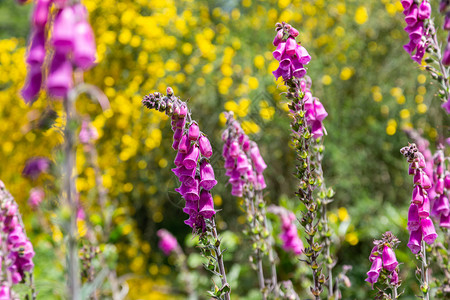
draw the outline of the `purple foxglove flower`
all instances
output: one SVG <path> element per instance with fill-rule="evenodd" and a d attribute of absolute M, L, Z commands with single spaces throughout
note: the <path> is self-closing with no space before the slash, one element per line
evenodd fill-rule
<path fill-rule="evenodd" d="M 404 9 L 404 10 L 408 10 L 411 6 L 413 4 L 414 0 L 401 0 L 401 3 Z"/>
<path fill-rule="evenodd" d="M 306 70 L 303 65 L 299 60 L 295 59 L 292 62 L 292 64 L 290 66 L 293 77 L 294 76 L 298 78 L 300 78 L 306 75 Z M 280 65 L 281 67 L 281 64 Z"/>
<path fill-rule="evenodd" d="M 405 11 L 406 15 L 405 18 L 405 22 L 409 25 L 407 26 L 412 26 L 416 24 L 418 20 L 418 14 L 419 10 L 416 4 L 412 4 L 409 9 L 408 11 Z"/>
<path fill-rule="evenodd" d="M 32 19 L 32 24 L 33 24 L 35 28 L 44 29 L 45 25 L 47 24 L 49 13 L 49 9 L 51 4 L 51 0 L 37 0 L 36 3 L 35 8 L 33 12 Z"/>
<path fill-rule="evenodd" d="M 183 165 L 188 169 L 192 169 L 196 167 L 199 156 L 199 149 L 197 145 L 196 144 L 192 144 L 184 160 L 183 161 Z"/>
<path fill-rule="evenodd" d="M 391 272 L 394 271 L 398 264 L 395 254 L 394 250 L 391 248 L 387 246 L 385 246 L 383 250 L 382 256 L 383 266 L 386 270 L 391 271 Z"/>
<path fill-rule="evenodd" d="M 418 167 L 422 169 L 426 168 L 426 164 L 425 159 L 422 153 L 418 152 L 417 155 L 418 163 Z"/>
<path fill-rule="evenodd" d="M 448 43 L 444 51 L 443 55 L 442 62 L 445 66 L 449 66 L 450 64 L 450 46 Z M 450 107 L 448 110 L 445 106 L 444 108 L 446 108 L 448 114 L 449 113 L 450 115 Z M 446 103 L 448 103 L 450 102 L 448 99 Z M 449 105 L 447 104 L 442 104 L 447 106 Z"/>
<path fill-rule="evenodd" d="M 177 151 L 180 143 L 180 140 L 173 140 L 172 147 L 173 150 Z"/>
<path fill-rule="evenodd" d="M 423 173 L 423 178 L 422 176 L 423 183 L 422 181 L 422 186 L 424 189 L 428 189 L 432 187 L 431 181 L 427 174 L 425 173 Z"/>
<path fill-rule="evenodd" d="M 178 167 L 170 170 L 180 179 L 181 182 L 181 178 L 184 176 L 195 177 L 196 170 L 195 168 L 191 169 L 188 169 L 183 166 Z"/>
<path fill-rule="evenodd" d="M 242 197 L 243 193 L 243 187 L 242 183 L 238 183 L 236 184 L 232 184 L 232 188 L 231 193 L 232 195 L 238 197 Z"/>
<path fill-rule="evenodd" d="M 426 219 L 421 219 L 421 224 L 423 236 L 423 240 L 428 244 L 430 245 L 434 242 L 437 237 L 437 234 L 434 227 L 432 220 L 429 218 L 424 218 Z"/>
<path fill-rule="evenodd" d="M 367 273 L 368 278 L 367 278 L 364 280 L 372 284 L 372 290 L 373 288 L 373 284 L 377 282 L 382 266 L 382 258 L 380 257 L 376 257 L 372 264 L 370 269 Z"/>
<path fill-rule="evenodd" d="M 313 138 L 316 138 L 324 135 L 323 130 L 322 123 L 319 121 L 314 121 L 311 126 L 311 131 Z"/>
<path fill-rule="evenodd" d="M 422 233 L 422 229 L 420 228 L 416 230 L 411 232 L 410 235 L 409 241 L 407 245 L 409 247 L 413 254 L 415 254 L 419 253 L 421 249 Z"/>
<path fill-rule="evenodd" d="M 440 219 L 440 227 L 445 228 L 450 228 L 450 214 L 447 215 L 441 214 Z"/>
<path fill-rule="evenodd" d="M 434 210 L 438 215 L 442 214 L 444 215 L 448 215 L 450 212 L 449 200 L 448 199 L 443 193 L 439 198 L 436 199 L 434 206 Z"/>
<path fill-rule="evenodd" d="M 280 61 L 279 68 L 283 69 L 284 70 L 289 70 L 291 66 L 292 63 L 290 58 L 288 57 L 285 58 Z M 303 67 L 302 65 L 301 67 Z"/>
<path fill-rule="evenodd" d="M 212 156 L 212 148 L 209 140 L 206 136 L 202 135 L 199 139 L 199 146 L 200 152 L 204 157 L 209 158 Z"/>
<path fill-rule="evenodd" d="M 194 141 L 196 141 L 199 137 L 200 132 L 199 131 L 199 127 L 195 122 L 190 125 L 188 134 L 189 140 Z"/>
<path fill-rule="evenodd" d="M 210 163 L 205 160 L 201 163 L 200 168 L 200 179 L 201 177 L 200 185 L 202 188 L 209 191 L 210 190 L 217 184 L 217 181 L 215 180 L 214 171 Z"/>
<path fill-rule="evenodd" d="M 157 230 L 157 234 L 160 239 L 159 243 L 158 244 L 159 248 L 166 254 L 164 255 L 168 255 L 178 247 L 179 247 L 176 239 L 171 233 L 164 229 Z"/>
<path fill-rule="evenodd" d="M 53 30 L 51 36 L 51 40 L 52 44 L 57 52 L 65 54 L 73 50 L 74 46 L 74 40 L 75 16 L 73 10 L 70 6 L 66 6 L 57 15 L 53 24 Z"/>
<path fill-rule="evenodd" d="M 435 184 L 435 189 L 434 189 L 437 194 L 443 194 L 444 190 L 444 179 L 442 178 L 438 178 Z"/>
<path fill-rule="evenodd" d="M 416 41 L 411 40 L 408 44 L 404 45 L 403 47 L 407 53 L 411 55 L 412 53 L 416 48 L 418 44 Z"/>
<path fill-rule="evenodd" d="M 414 25 L 406 27 L 405 30 L 409 35 L 410 39 L 411 40 L 417 43 L 419 42 L 423 35 L 423 30 L 424 30 L 422 22 L 419 22 Z"/>
<path fill-rule="evenodd" d="M 180 152 L 177 152 L 177 154 L 174 161 L 174 164 L 178 167 L 182 166 L 183 161 L 185 157 L 185 154 Z"/>
<path fill-rule="evenodd" d="M 408 216 L 408 221 L 407 226 L 409 231 L 415 231 L 420 228 L 420 220 L 418 212 L 418 208 L 415 204 L 411 204 L 409 209 Z"/>
<path fill-rule="evenodd" d="M 415 168 L 412 167 L 416 164 L 410 163 L 412 164 L 409 164 L 408 174 L 410 175 L 414 175 L 415 173 Z"/>
<path fill-rule="evenodd" d="M 33 210 L 37 209 L 44 198 L 45 196 L 44 190 L 41 188 L 33 188 L 32 190 L 31 188 L 30 195 L 28 201 L 28 203 Z"/>
<path fill-rule="evenodd" d="M 286 42 L 285 52 L 290 56 L 291 56 L 295 55 L 296 47 L 297 47 L 297 43 L 294 38 L 290 37 L 289 37 Z"/>
<path fill-rule="evenodd" d="M 234 158 L 230 156 L 230 157 L 227 158 L 225 162 L 224 166 L 226 169 L 230 169 L 234 168 L 235 164 L 235 158 Z"/>
<path fill-rule="evenodd" d="M 175 140 L 181 140 L 181 139 L 183 135 L 183 129 L 181 129 L 177 128 L 174 133 L 173 138 Z"/>
<path fill-rule="evenodd" d="M 198 181 L 196 181 L 197 184 L 196 184 L 192 186 L 186 186 L 183 182 L 179 188 L 175 189 L 177 192 L 181 194 L 186 201 L 197 201 L 199 200 Z"/>
<path fill-rule="evenodd" d="M 444 186 L 446 189 L 450 189 L 450 174 L 446 174 L 445 178 L 444 179 Z"/>
<path fill-rule="evenodd" d="M 176 128 L 184 128 L 186 121 L 186 119 L 184 118 L 179 118 L 176 122 Z"/>
<path fill-rule="evenodd" d="M 46 83 L 49 94 L 55 97 L 65 97 L 73 84 L 72 73 L 72 65 L 65 55 L 60 53 L 56 52 L 53 57 L 50 68 L 49 74 Z"/>
<path fill-rule="evenodd" d="M 311 59 L 311 57 L 307 51 L 303 46 L 299 45 L 297 45 L 296 52 L 296 54 L 298 58 L 300 63 L 305 65 L 309 63 Z"/>
<path fill-rule="evenodd" d="M 238 157 L 237 158 L 236 168 L 241 174 L 245 174 L 246 173 L 248 168 L 249 168 L 249 165 L 247 157 L 244 153 L 240 153 Z"/>
<path fill-rule="evenodd" d="M 430 213 L 430 203 L 429 198 L 428 196 L 424 196 L 424 200 L 422 204 L 423 205 L 418 206 L 418 213 L 420 218 L 425 218 L 429 217 Z"/>
<path fill-rule="evenodd" d="M 237 158 L 239 154 L 240 151 L 238 142 L 237 141 L 233 141 L 230 146 L 229 153 L 229 155 L 233 158 Z"/>
<path fill-rule="evenodd" d="M 0 286 L 0 300 L 10 300 L 11 298 L 10 296 L 11 294 L 9 286 L 5 285 L 1 285 L 3 286 Z M 19 1 L 23 1 L 23 3 L 26 1 L 20 0 L 16 0 Z"/>
<path fill-rule="evenodd" d="M 417 47 L 417 49 L 416 54 L 411 56 L 411 58 L 419 64 L 421 64 L 425 53 L 425 46 L 423 42 L 420 42 Z"/>
<path fill-rule="evenodd" d="M 283 31 L 281 30 L 279 30 L 276 35 L 273 41 L 273 45 L 276 46 L 278 46 L 282 41 L 283 35 Z"/>
<path fill-rule="evenodd" d="M 424 0 L 419 7 L 418 14 L 418 18 L 422 20 L 424 20 L 430 18 L 431 12 L 431 6 L 429 2 L 425 0 Z"/>
<path fill-rule="evenodd" d="M 185 133 L 181 138 L 178 148 L 178 151 L 181 153 L 187 153 L 190 147 L 190 140 L 189 140 L 187 135 Z"/>
<path fill-rule="evenodd" d="M 450 15 L 448 14 L 446 14 L 444 21 L 443 28 L 444 30 L 449 31 L 450 29 Z"/>
<path fill-rule="evenodd" d="M 258 190 L 262 190 L 266 188 L 267 187 L 265 182 L 264 177 L 262 173 L 258 173 L 257 176 L 257 184 L 256 189 Z"/>
<path fill-rule="evenodd" d="M 213 198 L 209 191 L 203 189 L 200 194 L 199 207 L 199 214 L 203 216 L 204 218 L 209 219 L 215 214 Z"/>
<path fill-rule="evenodd" d="M 41 157 L 36 157 L 28 160 L 22 173 L 23 176 L 28 178 L 35 179 L 42 173 L 43 173 L 47 172 L 50 166 L 50 162 L 47 158 Z"/>
<path fill-rule="evenodd" d="M 298 30 L 294 29 L 296 28 L 291 27 L 289 30 L 289 34 L 293 37 L 294 37 L 294 38 L 298 36 L 299 34 Z"/>
<path fill-rule="evenodd" d="M 185 207 L 183 208 L 183 212 L 187 213 L 188 214 L 197 213 L 199 209 L 199 202 L 197 201 L 186 201 Z"/>
<path fill-rule="evenodd" d="M 43 64 L 45 57 L 46 53 L 45 46 L 46 37 L 45 36 L 45 31 L 40 29 L 36 29 L 38 30 L 34 30 L 32 36 L 31 40 L 31 44 L 26 61 L 30 66 L 40 66 Z"/>
<path fill-rule="evenodd" d="M 285 42 L 281 42 L 277 47 L 277 49 L 273 52 L 273 56 L 276 60 L 280 61 L 281 58 L 285 52 L 286 44 Z"/>
<path fill-rule="evenodd" d="M 289 80 L 292 76 L 292 72 L 290 68 L 287 70 L 283 70 L 280 66 L 278 69 L 272 72 L 275 78 L 278 79 L 280 77 L 281 77 L 285 80 Z"/>
<path fill-rule="evenodd" d="M 447 114 L 450 114 L 450 100 L 445 101 L 447 102 L 442 103 L 441 107 L 445 110 Z M 445 65 L 449 65 L 450 63 L 450 51 L 446 50 L 447 55 L 448 59 L 449 59 L 447 64 Z M 445 52 L 444 55 L 445 57 Z"/>
<path fill-rule="evenodd" d="M 28 70 L 27 78 L 26 81 L 25 86 L 21 89 L 21 94 L 26 104 L 32 104 L 38 98 L 42 83 L 42 74 L 41 67 L 39 66 L 31 66 Z"/>
<path fill-rule="evenodd" d="M 236 170 L 233 170 L 226 175 L 230 177 L 229 182 L 229 183 L 234 184 L 241 183 L 242 181 L 240 172 Z"/>
<path fill-rule="evenodd" d="M 399 272 L 395 271 L 391 273 L 390 280 L 391 278 L 390 283 L 391 285 L 395 286 L 399 284 L 399 280 L 398 273 Z"/>
<path fill-rule="evenodd" d="M 260 156 L 259 148 L 256 146 L 251 147 L 250 156 L 252 160 L 255 165 L 255 168 L 257 172 L 262 173 L 267 167 L 261 155 Z"/>
<path fill-rule="evenodd" d="M 94 64 L 96 57 L 96 47 L 94 34 L 92 29 L 90 25 L 86 20 L 82 20 L 76 24 L 75 29 L 74 45 L 73 56 L 73 61 L 76 66 L 84 70 L 91 68 Z"/>
<path fill-rule="evenodd" d="M 199 186 L 198 185 L 198 179 L 196 177 L 186 176 L 181 176 L 180 178 L 180 182 L 181 182 L 185 185 L 189 187 Z"/>
<path fill-rule="evenodd" d="M 187 106 L 183 103 L 180 106 L 180 112 L 179 114 L 180 118 L 185 118 L 188 112 Z"/>
<path fill-rule="evenodd" d="M 412 197 L 412 201 L 411 202 L 417 205 L 421 205 L 423 203 L 424 197 L 423 190 L 419 185 L 415 185 L 413 191 Z"/>

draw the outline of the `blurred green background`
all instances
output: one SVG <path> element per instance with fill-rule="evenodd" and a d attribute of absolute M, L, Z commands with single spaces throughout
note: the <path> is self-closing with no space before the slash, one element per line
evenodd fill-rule
<path fill-rule="evenodd" d="M 222 146 L 220 138 L 224 123 L 223 110 L 233 110 L 252 140 L 257 141 L 268 166 L 265 175 L 268 186 L 265 193 L 266 202 L 288 206 L 299 214 L 298 200 L 293 196 L 297 184 L 293 176 L 295 156 L 289 145 L 289 120 L 282 94 L 282 81 L 275 82 L 271 72 L 277 68 L 277 63 L 272 57 L 275 22 L 286 21 L 300 30 L 299 40 L 313 57 L 307 71 L 313 82 L 313 92 L 323 103 L 329 114 L 324 123 L 328 133 L 325 139 L 324 175 L 328 186 L 332 186 L 337 193 L 328 219 L 337 233 L 333 238 L 337 259 L 336 274 L 345 265 L 353 265 L 350 277 L 353 286 L 342 290 L 344 299 L 365 299 L 374 294 L 364 279 L 370 265 L 368 258 L 373 240 L 389 229 L 402 240 L 397 254 L 400 261 L 406 297 L 420 292 L 414 277 L 415 260 L 407 247 L 406 219 L 412 183 L 407 174 L 407 164 L 398 150 L 409 141 L 403 129 L 418 128 L 434 147 L 439 138 L 448 135 L 448 118 L 440 107 L 435 88 L 424 71 L 408 57 L 402 46 L 408 42 L 400 1 L 312 0 L 308 1 L 204 0 L 163 1 L 153 0 L 83 0 L 90 14 L 90 21 L 96 33 L 98 65 L 85 74 L 85 81 L 94 84 L 104 91 L 111 103 L 111 110 L 102 112 L 100 107 L 81 97 L 76 106 L 82 115 L 90 117 L 101 136 L 96 144 L 104 183 L 110 197 L 117 204 L 112 219 L 115 228 L 106 239 L 118 252 L 117 274 L 127 276 L 131 299 L 183 298 L 181 282 L 174 284 L 178 279 L 173 257 L 166 258 L 157 247 L 156 231 L 164 227 L 175 235 L 189 257 L 189 267 L 198 270 L 196 282 L 204 289 L 211 285 L 190 236 L 190 228 L 183 224 L 182 199 L 173 191 L 179 184 L 170 170 L 173 166 L 172 134 L 169 120 L 163 114 L 142 109 L 140 101 L 143 95 L 173 86 L 176 95 L 188 100 L 194 117 L 211 140 L 215 151 L 213 162 L 219 182 L 214 191 L 218 225 L 229 249 L 226 260 L 233 288 L 233 299 L 259 299 L 253 271 L 246 264 L 251 245 L 241 234 L 246 222 L 237 198 L 231 196 L 220 155 Z M 55 286 L 64 289 L 62 267 L 48 251 L 62 241 L 57 227 L 42 228 L 41 215 L 27 208 L 28 191 L 36 184 L 20 177 L 26 159 L 38 155 L 55 157 L 55 147 L 61 144 L 62 104 L 48 99 L 45 93 L 29 108 L 18 95 L 26 76 L 25 56 L 31 5 L 21 6 L 10 0 L 0 2 L 0 161 L 0 177 L 20 204 L 30 237 L 37 250 L 35 258 L 38 290 L 51 295 Z M 80 145 L 77 152 L 78 190 L 93 224 L 98 217 L 98 207 L 88 205 L 96 181 Z M 278 245 L 277 252 L 280 258 L 279 273 L 283 279 L 293 277 L 294 287 L 303 295 L 307 295 L 307 270 Z M 59 114 L 50 129 L 43 129 L 35 124 L 50 108 Z M 52 206 L 44 203 L 42 210 L 45 215 L 52 216 Z M 56 199 L 54 189 L 46 185 L 48 199 Z M 437 26 L 442 23 L 441 16 L 435 12 Z M 58 268 L 47 273 L 50 262 Z M 270 216 L 275 229 L 278 220 Z"/>

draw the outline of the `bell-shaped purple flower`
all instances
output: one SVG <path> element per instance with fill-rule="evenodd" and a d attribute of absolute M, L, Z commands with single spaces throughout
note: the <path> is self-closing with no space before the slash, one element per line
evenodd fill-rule
<path fill-rule="evenodd" d="M 418 43 L 422 37 L 424 32 L 423 22 L 419 22 L 414 25 L 406 27 L 405 30 L 409 35 L 410 39 L 411 40 Z"/>
<path fill-rule="evenodd" d="M 36 3 L 35 8 L 32 15 L 32 24 L 33 24 L 35 28 L 44 29 L 44 28 L 47 23 L 49 15 L 49 10 L 51 2 L 51 0 L 37 0 Z"/>
<path fill-rule="evenodd" d="M 423 229 L 419 228 L 416 230 L 411 232 L 410 235 L 409 241 L 407 245 L 409 247 L 413 254 L 415 254 L 419 253 L 421 249 L 422 234 L 422 230 Z"/>
<path fill-rule="evenodd" d="M 410 8 L 406 11 L 405 12 L 405 21 L 408 25 L 409 26 L 415 25 L 417 23 L 418 19 L 418 14 L 419 10 L 416 4 L 414 4 L 410 6 Z"/>
<path fill-rule="evenodd" d="M 175 140 L 181 140 L 181 139 L 183 135 L 183 130 L 179 128 L 177 128 L 174 133 L 173 138 Z"/>
<path fill-rule="evenodd" d="M 199 202 L 197 201 L 188 201 L 186 200 L 185 206 L 182 211 L 190 215 L 194 213 L 197 213 L 199 209 Z"/>
<path fill-rule="evenodd" d="M 440 223 L 439 225 L 440 227 L 449 229 L 450 227 L 450 214 L 444 215 L 445 214 L 441 214 L 440 219 Z"/>
<path fill-rule="evenodd" d="M 42 74 L 41 67 L 39 66 L 30 66 L 30 69 L 29 67 L 25 86 L 21 89 L 21 94 L 26 104 L 31 104 L 38 98 L 42 83 Z"/>
<path fill-rule="evenodd" d="M 46 53 L 45 46 L 46 37 L 45 36 L 45 31 L 40 29 L 36 29 L 38 30 L 34 30 L 32 36 L 30 49 L 29 49 L 26 61 L 30 66 L 40 66 L 43 64 L 45 57 Z"/>
<path fill-rule="evenodd" d="M 178 167 L 182 166 L 183 161 L 185 157 L 185 154 L 180 152 L 177 152 L 177 154 L 174 161 L 174 164 Z"/>
<path fill-rule="evenodd" d="M 190 125 L 188 133 L 189 140 L 194 141 L 196 141 L 199 137 L 200 132 L 199 131 L 199 127 L 195 122 Z"/>
<path fill-rule="evenodd" d="M 198 201 L 199 199 L 199 193 L 198 188 L 199 188 L 197 179 L 196 181 L 195 179 L 195 184 L 191 186 L 187 186 L 183 182 L 179 188 L 175 189 L 177 192 L 181 194 L 186 201 Z"/>
<path fill-rule="evenodd" d="M 181 153 L 187 153 L 190 147 L 190 140 L 189 140 L 187 135 L 185 133 L 181 138 L 178 148 L 178 151 Z"/>
<path fill-rule="evenodd" d="M 199 150 L 197 145 L 196 144 L 192 144 L 189 150 L 183 161 L 183 166 L 187 168 L 188 169 L 192 169 L 196 167 L 199 156 Z M 181 142 L 180 145 L 181 147 Z"/>
<path fill-rule="evenodd" d="M 235 184 L 232 184 L 232 188 L 231 193 L 232 195 L 238 197 L 242 197 L 243 193 L 243 184 L 239 182 Z"/>
<path fill-rule="evenodd" d="M 159 248 L 166 254 L 164 255 L 168 255 L 178 247 L 179 247 L 176 238 L 170 233 L 166 230 L 165 229 L 162 229 L 158 230 L 157 234 L 160 239 L 159 243 L 158 244 Z"/>
<path fill-rule="evenodd" d="M 200 168 L 200 179 L 201 177 L 200 185 L 202 188 L 209 191 L 210 190 L 217 184 L 217 182 L 215 178 L 214 171 L 210 163 L 205 160 L 201 163 Z"/>
<path fill-rule="evenodd" d="M 412 201 L 411 202 L 417 205 L 421 205 L 423 203 L 424 197 L 423 190 L 419 185 L 415 185 L 413 191 L 412 197 Z"/>
<path fill-rule="evenodd" d="M 256 146 L 251 147 L 250 156 L 254 165 L 255 165 L 255 168 L 258 173 L 262 173 L 267 167 L 261 155 L 260 156 L 259 148 Z"/>
<path fill-rule="evenodd" d="M 264 177 L 262 173 L 258 173 L 257 176 L 257 182 L 256 189 L 258 190 L 262 190 L 266 188 L 267 187 L 265 181 Z"/>
<path fill-rule="evenodd" d="M 75 28 L 75 17 L 73 9 L 69 6 L 62 9 L 57 15 L 53 24 L 53 30 L 51 36 L 51 42 L 54 47 L 56 52 L 63 53 L 65 54 L 73 50 L 74 46 Z"/>
<path fill-rule="evenodd" d="M 434 209 L 435 212 L 439 215 L 443 214 L 444 215 L 449 215 L 450 211 L 450 207 L 448 198 L 443 194 L 442 194 L 435 200 Z"/>
<path fill-rule="evenodd" d="M 305 65 L 309 63 L 311 59 L 311 57 L 307 51 L 303 46 L 299 45 L 297 45 L 296 52 L 296 54 L 298 58 L 300 63 Z"/>
<path fill-rule="evenodd" d="M 408 220 L 407 227 L 409 231 L 415 231 L 420 228 L 420 218 L 418 213 L 418 209 L 417 205 L 413 204 L 411 204 L 409 209 L 408 216 Z"/>
<path fill-rule="evenodd" d="M 206 190 L 203 189 L 200 194 L 199 207 L 199 214 L 203 216 L 204 218 L 209 219 L 215 214 L 213 198 L 210 192 Z"/>
<path fill-rule="evenodd" d="M 276 60 L 280 61 L 281 58 L 285 52 L 286 44 L 287 43 L 283 42 L 281 44 L 280 42 L 275 51 L 273 51 L 273 56 Z"/>
<path fill-rule="evenodd" d="M 179 166 L 179 167 L 172 169 L 171 169 L 174 174 L 181 180 L 179 181 L 184 181 L 181 179 L 186 176 L 194 178 L 196 173 L 196 168 L 188 169 L 183 166 Z"/>
<path fill-rule="evenodd" d="M 391 272 L 394 271 L 398 264 L 395 254 L 394 250 L 388 246 L 385 246 L 383 250 L 382 256 L 383 266 L 386 270 L 391 271 Z"/>
<path fill-rule="evenodd" d="M 437 237 L 437 232 L 436 234 L 435 228 L 431 219 L 429 218 L 424 218 L 426 219 L 421 219 L 421 226 L 423 235 L 423 239 L 426 243 L 430 245 L 435 241 Z"/>
<path fill-rule="evenodd" d="M 42 173 L 47 172 L 50 166 L 50 160 L 44 157 L 34 157 L 27 161 L 25 167 L 22 172 L 23 177 L 29 177 L 27 178 L 35 179 Z"/>
<path fill-rule="evenodd" d="M 430 214 L 430 204 L 429 197 L 424 195 L 423 202 L 419 207 L 418 205 L 418 213 L 420 218 L 427 218 Z"/>
<path fill-rule="evenodd" d="M 412 55 L 412 53 L 416 48 L 418 44 L 416 41 L 410 40 L 411 41 L 407 44 L 403 46 L 403 47 L 408 54 Z"/>
<path fill-rule="evenodd" d="M 246 173 L 248 168 L 249 168 L 249 165 L 247 157 L 244 153 L 240 153 L 238 157 L 237 158 L 236 166 L 236 170 L 240 172 L 241 174 L 245 174 Z"/>
<path fill-rule="evenodd" d="M 200 152 L 204 157 L 209 158 L 212 156 L 212 148 L 209 140 L 206 136 L 202 135 L 199 139 L 199 148 Z"/>
<path fill-rule="evenodd" d="M 444 186 L 446 189 L 450 189 L 450 174 L 446 174 L 444 178 Z"/>
<path fill-rule="evenodd" d="M 55 97 L 65 97 L 73 84 L 72 73 L 72 65 L 65 55 L 60 53 L 56 52 L 53 57 L 51 64 L 49 73 L 46 84 L 49 94 Z"/>
<path fill-rule="evenodd" d="M 227 169 L 233 169 L 235 165 L 235 158 L 234 158 L 230 156 L 231 157 L 227 157 L 227 159 L 225 161 L 224 167 Z"/>
<path fill-rule="evenodd" d="M 290 56 L 292 56 L 296 54 L 297 43 L 294 38 L 290 37 L 289 37 L 286 42 L 285 52 Z"/>
<path fill-rule="evenodd" d="M 239 156 L 240 150 L 239 144 L 235 139 L 231 144 L 229 150 L 229 155 L 234 158 L 237 158 Z"/>
<path fill-rule="evenodd" d="M 279 30 L 276 35 L 273 41 L 273 45 L 276 46 L 278 46 L 282 41 L 283 35 L 283 31 L 281 30 Z"/>
<path fill-rule="evenodd" d="M 94 34 L 92 29 L 90 25 L 86 20 L 82 20 L 76 24 L 75 29 L 74 45 L 73 56 L 73 61 L 76 66 L 84 70 L 91 68 L 94 64 L 96 57 L 96 47 Z"/>
<path fill-rule="evenodd" d="M 380 257 L 376 257 L 372 263 L 370 270 L 367 273 L 368 278 L 367 278 L 364 280 L 372 284 L 372 290 L 373 288 L 373 284 L 377 282 L 382 266 L 382 258 Z"/>
<path fill-rule="evenodd" d="M 435 183 L 435 185 L 434 189 L 437 194 L 443 194 L 444 190 L 444 179 L 442 178 L 438 178 Z"/>
<path fill-rule="evenodd" d="M 431 12 L 431 7 L 430 3 L 426 0 L 424 0 L 419 7 L 418 12 L 418 18 L 422 20 L 424 20 L 430 18 Z"/>
<path fill-rule="evenodd" d="M 414 0 L 401 0 L 401 3 L 404 9 L 404 10 L 408 10 L 414 2 Z"/>

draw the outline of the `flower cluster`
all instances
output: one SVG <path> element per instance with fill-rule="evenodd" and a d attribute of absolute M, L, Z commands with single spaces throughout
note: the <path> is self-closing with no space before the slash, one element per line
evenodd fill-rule
<path fill-rule="evenodd" d="M 273 74 L 277 80 L 281 76 L 286 81 L 294 77 L 301 78 L 306 74 L 306 70 L 304 66 L 310 62 L 311 58 L 306 49 L 296 42 L 295 38 L 299 35 L 298 31 L 290 25 L 283 22 L 284 23 L 276 23 L 276 29 L 277 33 L 272 44 L 278 48 L 273 53 L 273 57 L 280 62 L 277 70 L 273 71 Z"/>
<path fill-rule="evenodd" d="M 450 190 L 450 173 L 445 171 L 445 157 L 444 152 L 442 148 L 437 150 L 434 156 L 434 160 L 435 168 L 433 174 L 433 178 L 434 184 L 433 189 L 434 199 L 434 203 L 432 211 L 432 215 L 440 218 L 440 227 L 446 228 L 450 228 L 450 209 L 449 200 L 447 195 Z M 431 198 L 431 192 L 430 195 Z"/>
<path fill-rule="evenodd" d="M 260 154 L 259 149 L 256 143 L 250 140 L 248 136 L 244 132 L 239 123 L 233 118 L 233 114 L 230 112 L 225 114 L 227 121 L 227 129 L 223 132 L 222 139 L 224 142 L 223 150 L 222 154 L 225 160 L 226 175 L 230 178 L 229 181 L 232 187 L 231 193 L 233 196 L 242 197 L 245 188 L 250 188 L 245 185 L 252 185 L 257 190 L 262 190 L 266 188 L 266 184 L 264 179 L 263 172 L 267 167 L 264 160 Z"/>
<path fill-rule="evenodd" d="M 73 65 L 83 70 L 87 70 L 94 65 L 96 50 L 95 40 L 93 31 L 87 19 L 88 15 L 85 6 L 79 3 L 70 6 L 70 1 L 54 0 L 37 0 L 32 16 L 32 30 L 29 49 L 27 55 L 26 61 L 28 65 L 28 76 L 27 81 L 22 91 L 22 95 L 26 103 L 31 103 L 36 100 L 40 91 L 42 85 L 44 72 L 45 58 L 47 53 L 53 53 L 47 77 L 45 81 L 46 88 L 50 95 L 57 97 L 65 97 L 73 84 L 72 74 L 73 70 Z M 51 36 L 49 41 L 47 41 L 47 24 L 52 24 Z M 53 22 L 50 22 L 51 16 L 51 7 L 54 3 L 56 12 Z M 48 49 L 51 45 L 52 50 Z"/>
<path fill-rule="evenodd" d="M 294 222 L 296 219 L 294 213 L 286 211 L 280 215 L 282 224 L 282 233 L 279 235 L 283 243 L 283 249 L 287 251 L 291 251 L 297 255 L 300 255 L 303 251 L 304 247 L 302 242 L 298 235 L 297 228 Z"/>
<path fill-rule="evenodd" d="M 398 239 L 390 232 L 385 232 L 387 233 L 383 234 L 382 240 L 374 240 L 374 246 L 369 257 L 370 262 L 372 262 L 371 268 L 367 273 L 368 277 L 364 280 L 372 284 L 372 289 L 373 286 L 378 280 L 383 271 L 386 278 L 388 286 L 397 287 L 401 284 L 398 275 L 399 270 L 398 267 L 398 262 L 394 250 L 399 243 Z"/>
<path fill-rule="evenodd" d="M 167 97 L 157 92 L 145 96 L 142 102 L 148 109 L 156 109 L 160 111 L 165 111 L 167 115 L 171 116 L 171 125 L 174 132 L 172 148 L 178 152 L 174 161 L 176 168 L 172 169 L 173 173 L 178 177 L 182 185 L 175 190 L 185 199 L 186 203 L 183 211 L 189 215 L 189 219 L 184 222 L 195 230 L 200 228 L 205 232 L 205 219 L 211 219 L 215 213 L 213 199 L 210 190 L 218 183 L 215 179 L 214 171 L 208 159 L 212 156 L 212 148 L 208 139 L 204 134 L 200 132 L 198 124 L 192 120 L 186 104 L 173 94 L 172 88 L 167 87 Z"/>
<path fill-rule="evenodd" d="M 31 243 L 26 235 L 17 205 L 13 198 L 6 189 L 2 181 L 0 181 L 0 210 L 1 242 L 1 250 L 2 254 L 0 260 L 5 266 L 6 274 L 1 274 L 2 278 L 2 284 L 0 288 L 3 291 L 8 291 L 11 287 L 6 284 L 17 284 L 25 281 L 26 277 L 26 273 L 31 273 L 34 267 L 33 261 L 32 260 L 35 254 Z M 8 299 L 12 299 L 10 294 Z"/>
<path fill-rule="evenodd" d="M 430 18 L 431 12 L 431 6 L 428 0 L 423 0 L 419 5 L 415 3 L 418 1 L 410 0 L 402 0 L 401 3 L 404 9 L 405 21 L 407 23 L 407 27 L 405 27 L 405 31 L 409 34 L 410 41 L 408 44 L 404 45 L 404 49 L 410 54 L 411 58 L 419 64 L 421 64 L 421 62 L 425 53 L 427 46 L 426 40 L 422 39 L 425 34 L 425 28 L 424 21 Z M 416 52 L 413 54 L 414 50 Z"/>
<path fill-rule="evenodd" d="M 422 239 L 429 245 L 433 243 L 437 237 L 437 235 L 432 221 L 430 218 L 430 200 L 427 192 L 432 186 L 429 176 L 424 171 L 426 164 L 423 154 L 418 151 L 417 147 L 414 143 L 400 149 L 400 151 L 407 159 L 409 163 L 409 174 L 414 176 L 414 187 L 412 195 L 412 199 L 408 214 L 408 229 L 410 232 L 410 238 L 407 245 L 415 255 L 421 251 L 421 243 Z"/>
<path fill-rule="evenodd" d="M 166 254 L 164 255 L 169 255 L 172 251 L 176 250 L 179 246 L 177 241 L 175 237 L 168 231 L 164 229 L 157 230 L 157 234 L 160 239 L 159 243 L 158 244 L 159 248 Z"/>

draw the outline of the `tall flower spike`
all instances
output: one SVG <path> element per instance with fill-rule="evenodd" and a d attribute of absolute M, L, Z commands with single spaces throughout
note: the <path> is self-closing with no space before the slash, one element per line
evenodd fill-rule
<path fill-rule="evenodd" d="M 227 281 L 223 258 L 223 252 L 220 247 L 221 241 L 218 236 L 214 218 L 215 212 L 213 198 L 210 191 L 216 183 L 213 169 L 207 159 L 212 156 L 212 149 L 208 140 L 204 138 L 197 123 L 193 120 L 185 102 L 174 95 L 172 88 L 168 87 L 166 95 L 155 93 L 144 96 L 142 104 L 149 109 L 154 109 L 165 113 L 171 117 L 172 130 L 174 131 L 174 141 L 180 141 L 174 149 L 178 151 L 174 162 L 177 168 L 171 169 L 179 179 L 182 185 L 175 190 L 182 196 L 186 202 L 183 212 L 190 216 L 183 222 L 192 228 L 194 232 L 199 235 L 200 246 L 204 255 L 213 263 L 212 272 L 220 275 L 222 286 L 214 295 L 221 299 L 230 300 L 230 287 Z M 180 137 L 181 132 L 185 133 Z"/>

